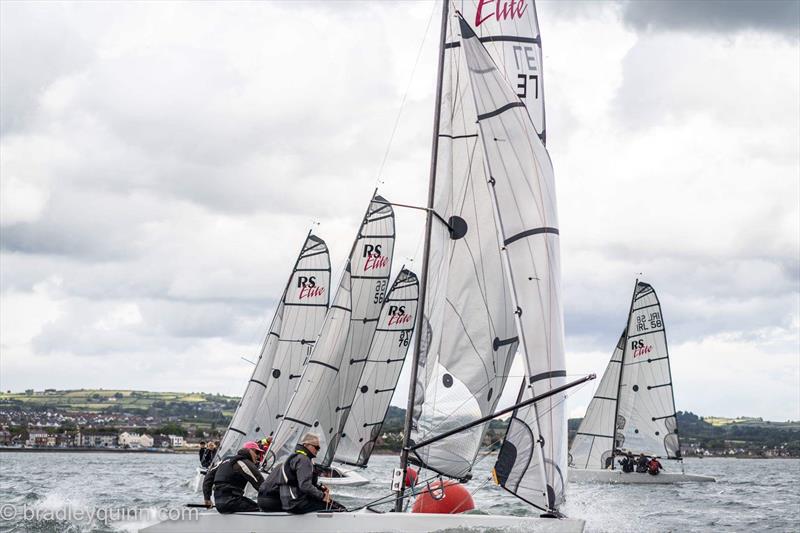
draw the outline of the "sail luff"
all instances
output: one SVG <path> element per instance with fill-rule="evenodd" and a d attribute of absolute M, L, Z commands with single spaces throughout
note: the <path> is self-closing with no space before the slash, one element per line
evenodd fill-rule
<path fill-rule="evenodd" d="M 623 381 L 623 377 L 625 370 L 625 355 L 628 350 L 628 342 L 630 329 L 629 325 L 631 317 L 633 313 L 633 307 L 635 302 L 638 285 L 638 277 L 635 281 L 626 326 L 624 333 L 625 338 L 623 347 L 622 362 L 619 374 L 619 378 L 617 392 L 617 400 L 615 408 L 615 415 L 613 419 L 614 423 L 612 435 L 614 435 L 611 464 L 611 469 L 615 470 L 615 463 L 614 458 L 617 450 L 620 446 L 618 439 L 618 428 L 621 388 Z"/>

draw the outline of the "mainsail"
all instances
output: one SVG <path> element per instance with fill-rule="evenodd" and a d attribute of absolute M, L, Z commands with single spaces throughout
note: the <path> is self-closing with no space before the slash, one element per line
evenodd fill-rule
<path fill-rule="evenodd" d="M 298 257 L 279 303 L 250 380 L 220 446 L 217 456 L 222 457 L 239 449 L 244 442 L 271 435 L 277 425 L 277 416 L 283 412 L 292 388 L 292 381 L 299 377 L 305 359 L 310 352 L 327 311 L 329 300 L 330 276 L 330 263 L 328 250 L 324 241 L 309 232 Z"/>
<path fill-rule="evenodd" d="M 342 298 L 337 294 L 317 343 L 273 442 L 274 454 L 278 459 L 288 453 L 305 431 L 313 431 L 320 434 L 322 444 L 318 464 L 329 465 L 332 461 L 354 399 L 379 317 L 382 304 L 387 292 L 395 237 L 393 208 L 381 197 L 375 194 L 363 219 L 351 251 L 347 269 L 339 288 Z M 323 334 L 328 337 L 323 343 Z"/>
<path fill-rule="evenodd" d="M 667 343 L 660 303 L 654 290 L 648 283 L 637 282 L 631 313 L 628 321 L 626 342 L 619 386 L 619 402 L 616 420 L 617 448 L 653 455 L 680 458 L 680 450 L 677 423 Z"/>
<path fill-rule="evenodd" d="M 371 344 L 360 382 L 336 452 L 335 460 L 341 462 L 359 466 L 366 466 L 378 438 L 408 350 L 416 319 L 419 290 L 417 275 L 403 268 L 396 278 L 383 304 L 377 328 Z"/>
<path fill-rule="evenodd" d="M 654 290 L 649 284 L 637 281 L 627 325 L 619 341 L 596 392 L 588 407 L 570 450 L 570 467 L 581 469 L 597 469 L 614 468 L 613 455 L 617 449 L 671 458 L 681 458 L 667 343 L 660 303 Z"/>
<path fill-rule="evenodd" d="M 429 267 L 424 280 L 426 284 L 425 317 L 422 342 L 424 350 L 419 357 L 419 375 L 412 437 L 417 442 L 477 419 L 494 411 L 505 384 L 518 343 L 510 288 L 499 251 L 502 245 L 496 228 L 493 202 L 486 184 L 490 177 L 476 121 L 478 117 L 458 20 L 451 5 L 447 17 L 436 165 L 432 207 L 445 221 L 456 215 L 466 222 L 468 231 L 462 239 L 452 240 L 448 227 L 434 220 L 430 237 Z M 487 2 L 456 2 L 456 6 L 467 20 L 474 21 L 479 37 L 499 68 L 499 74 L 515 86 L 517 102 L 525 103 L 536 130 L 533 135 L 544 135 L 544 106 L 543 102 L 540 41 L 534 5 L 523 0 L 512 9 L 491 5 Z M 413 461 L 443 474 L 458 478 L 468 477 L 482 442 L 486 424 L 415 451 Z"/>

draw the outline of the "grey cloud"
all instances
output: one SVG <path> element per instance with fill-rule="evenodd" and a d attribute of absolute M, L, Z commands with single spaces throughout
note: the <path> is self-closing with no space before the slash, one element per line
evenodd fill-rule
<path fill-rule="evenodd" d="M 68 6 L 52 3 L 1 2 L 0 7 L 0 108 L 0 131 L 2 135 L 27 129 L 35 117 L 39 99 L 47 87 L 61 77 L 76 72 L 89 63 L 94 55 L 90 43 L 76 27 L 62 22 Z"/>
<path fill-rule="evenodd" d="M 745 30 L 776 32 L 796 39 L 800 33 L 800 3 L 793 0 L 696 0 L 686 1 L 664 0 L 631 0 L 623 3 L 622 15 L 625 22 L 637 30 L 730 33 Z"/>

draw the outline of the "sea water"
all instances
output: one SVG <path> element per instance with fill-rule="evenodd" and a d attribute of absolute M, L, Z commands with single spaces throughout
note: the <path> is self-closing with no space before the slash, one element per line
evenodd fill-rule
<path fill-rule="evenodd" d="M 0 531 L 35 532 L 135 531 L 166 516 L 186 509 L 185 503 L 202 503 L 202 496 L 193 492 L 193 481 L 197 459 L 196 455 L 128 453 L 29 453 L 9 452 L 0 454 Z M 687 472 L 717 477 L 717 483 L 654 485 L 571 484 L 568 489 L 568 500 L 563 510 L 568 516 L 586 519 L 588 531 L 800 531 L 800 459 L 686 459 L 685 466 Z M 477 510 L 494 514 L 536 514 L 533 509 L 492 484 L 489 472 L 495 457 L 487 456 L 478 463 L 473 480 L 466 486 L 472 491 Z M 373 482 L 363 487 L 343 487 L 334 489 L 334 497 L 350 508 L 362 506 L 389 492 L 391 471 L 398 463 L 394 456 L 374 456 L 368 469 L 361 472 Z"/>

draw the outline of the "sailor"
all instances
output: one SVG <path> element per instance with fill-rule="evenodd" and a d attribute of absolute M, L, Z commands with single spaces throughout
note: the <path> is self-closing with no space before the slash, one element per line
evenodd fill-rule
<path fill-rule="evenodd" d="M 664 469 L 663 468 L 662 464 L 658 461 L 657 457 L 653 457 L 649 462 L 647 472 L 651 475 L 658 475 L 660 470 Z"/>
<path fill-rule="evenodd" d="M 235 455 L 227 456 L 216 466 L 208 470 L 203 483 L 203 493 L 206 506 L 210 508 L 212 488 L 214 495 L 214 501 L 217 511 L 224 514 L 239 512 L 250 512 L 259 510 L 258 504 L 252 500 L 244 496 L 244 490 L 249 482 L 257 491 L 263 480 L 263 476 L 256 465 L 263 459 L 263 450 L 257 442 L 246 442 L 243 446 Z"/>
<path fill-rule="evenodd" d="M 315 433 L 307 433 L 295 449 L 293 454 L 283 463 L 276 466 L 270 474 L 259 492 L 259 503 L 264 499 L 262 510 L 266 510 L 268 506 L 274 507 L 274 500 L 276 489 L 281 501 L 281 506 L 284 511 L 298 514 L 328 510 L 333 511 L 344 510 L 343 506 L 332 500 L 328 487 L 316 484 L 313 461 L 320 449 L 320 439 Z"/>
<path fill-rule="evenodd" d="M 205 441 L 201 441 L 200 444 L 199 455 L 199 459 L 201 466 L 206 467 L 209 465 L 205 464 L 205 460 L 207 452 L 206 443 Z"/>
<path fill-rule="evenodd" d="M 624 473 L 630 473 L 634 471 L 634 461 L 631 453 L 629 452 L 618 462 L 621 466 Z"/>
<path fill-rule="evenodd" d="M 200 443 L 201 447 L 199 453 L 199 457 L 200 463 L 203 468 L 208 468 L 212 463 L 216 453 L 214 442 L 210 442 L 206 445 L 205 441 Z"/>
<path fill-rule="evenodd" d="M 640 453 L 636 461 L 636 473 L 644 473 L 648 471 L 648 467 L 649 459 L 644 453 Z"/>

